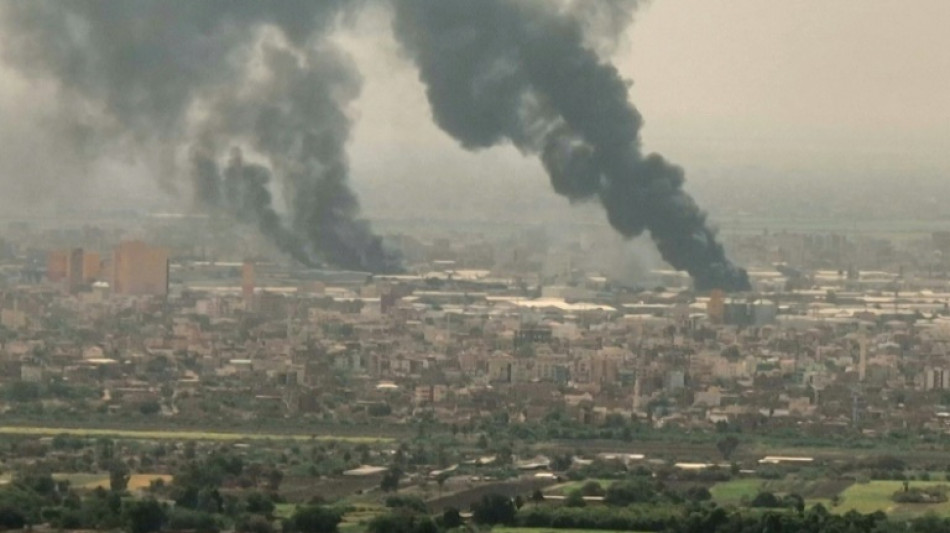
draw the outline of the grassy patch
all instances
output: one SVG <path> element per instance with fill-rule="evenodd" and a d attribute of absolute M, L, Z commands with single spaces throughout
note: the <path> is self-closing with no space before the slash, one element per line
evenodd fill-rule
<path fill-rule="evenodd" d="M 596 482 L 605 490 L 617 481 L 616 480 L 606 479 L 585 479 L 587 480 L 572 481 L 552 486 L 545 490 L 545 493 L 566 495 L 575 490 L 579 490 L 592 481 Z"/>
<path fill-rule="evenodd" d="M 950 502 L 946 502 L 930 504 L 899 504 L 893 501 L 892 497 L 894 493 L 903 489 L 903 481 L 873 481 L 868 483 L 856 483 L 841 493 L 842 499 L 841 504 L 834 508 L 835 512 L 843 513 L 853 510 L 863 513 L 871 513 L 877 511 L 882 511 L 894 516 L 913 516 L 931 513 L 946 517 L 950 515 Z M 942 485 L 946 486 L 948 482 L 932 481 L 928 482 L 918 481 L 910 482 L 910 487 L 924 488 Z"/>
<path fill-rule="evenodd" d="M 289 503 L 279 503 L 275 504 L 275 508 L 274 515 L 279 518 L 290 518 L 297 509 L 297 504 Z"/>
<path fill-rule="evenodd" d="M 758 479 L 735 479 L 733 480 L 717 483 L 710 488 L 710 492 L 714 501 L 720 504 L 730 504 L 737 505 L 744 499 L 753 499 L 763 487 L 763 481 Z"/>
<path fill-rule="evenodd" d="M 775 480 L 745 479 L 737 479 L 715 484 L 710 490 L 714 500 L 721 504 L 729 504 L 736 505 L 745 500 L 751 500 L 761 491 L 768 491 L 778 495 L 797 494 L 803 497 L 807 505 L 811 506 L 819 503 L 830 508 L 831 499 L 851 485 L 853 481 L 824 479 L 810 480 L 792 476 L 783 479 Z"/>

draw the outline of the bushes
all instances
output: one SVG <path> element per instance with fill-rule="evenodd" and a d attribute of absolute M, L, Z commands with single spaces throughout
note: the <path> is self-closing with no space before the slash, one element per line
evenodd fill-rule
<path fill-rule="evenodd" d="M 439 529 L 433 520 L 427 516 L 412 512 L 410 510 L 403 508 L 388 514 L 380 515 L 371 520 L 367 527 L 368 533 L 438 533 Z"/>
<path fill-rule="evenodd" d="M 516 522 L 519 527 L 570 529 L 628 530 L 641 531 L 660 531 L 676 525 L 682 518 L 682 508 L 673 506 L 635 505 L 630 507 L 616 508 L 601 506 L 575 507 L 534 506 L 522 509 L 518 514 Z"/>
<path fill-rule="evenodd" d="M 151 498 L 148 499 L 130 502 L 125 509 L 125 517 L 127 522 L 128 530 L 134 533 L 148 533 L 159 531 L 165 524 L 167 517 L 166 512 L 162 505 L 155 499 Z"/>
<path fill-rule="evenodd" d="M 288 522 L 288 530 L 300 533 L 335 533 L 339 524 L 342 519 L 342 512 L 336 509 L 333 509 L 323 506 L 312 505 L 299 508 L 293 515 Z"/>
<path fill-rule="evenodd" d="M 773 493 L 766 491 L 760 491 L 750 503 L 750 507 L 763 508 L 778 508 L 782 506 L 781 500 Z"/>
<path fill-rule="evenodd" d="M 497 524 L 512 525 L 515 521 L 516 514 L 517 510 L 512 500 L 504 495 L 496 494 L 487 494 L 478 502 L 472 505 L 473 518 L 476 523 L 481 524 L 493 525 Z"/>
<path fill-rule="evenodd" d="M 395 495 L 387 498 L 385 501 L 385 506 L 393 509 L 400 508 L 405 508 L 416 512 L 423 513 L 427 512 L 427 507 L 424 501 L 418 497 Z"/>
<path fill-rule="evenodd" d="M 651 481 L 644 479 L 633 478 L 634 479 L 613 483 L 606 491 L 604 500 L 608 505 L 623 506 L 635 503 L 643 503 L 653 501 L 658 494 Z"/>
<path fill-rule="evenodd" d="M 168 518 L 168 525 L 170 529 L 182 531 L 182 530 L 195 531 L 198 533 L 217 533 L 221 528 L 214 515 L 203 512 L 180 508 L 174 508 L 169 511 Z"/>

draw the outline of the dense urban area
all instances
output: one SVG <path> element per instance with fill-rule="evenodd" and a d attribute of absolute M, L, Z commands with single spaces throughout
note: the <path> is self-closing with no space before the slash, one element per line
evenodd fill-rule
<path fill-rule="evenodd" d="M 0 0 L 0 533 L 950 533 L 950 203 L 948 0 L 807 2 L 675 0 Z"/>
<path fill-rule="evenodd" d="M 457 230 L 387 238 L 405 259 L 405 273 L 389 275 L 297 268 L 260 242 L 239 240 L 204 217 L 126 216 L 119 222 L 7 221 L 0 242 L 0 354 L 2 358 L 0 526 L 7 528 L 181 530 L 410 532 L 489 528 L 499 532 L 571 530 L 704 531 L 940 531 L 950 528 L 950 460 L 950 233 L 863 234 L 769 231 L 728 234 L 725 243 L 738 261 L 750 266 L 751 293 L 694 292 L 688 277 L 674 271 L 644 268 L 636 280 L 620 280 L 588 266 L 602 244 L 596 232 L 551 236 L 541 228 L 512 231 L 501 237 Z M 204 240 L 191 235 L 196 227 L 220 237 Z"/>

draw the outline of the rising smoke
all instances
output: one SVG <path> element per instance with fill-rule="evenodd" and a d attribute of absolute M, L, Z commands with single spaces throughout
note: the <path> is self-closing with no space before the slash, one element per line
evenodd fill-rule
<path fill-rule="evenodd" d="M 0 11 L 5 58 L 30 77 L 53 80 L 62 98 L 71 101 L 57 121 L 76 132 L 71 144 L 103 148 L 75 150 L 96 157 L 133 153 L 142 160 L 171 162 L 185 145 L 189 149 L 195 201 L 203 208 L 227 213 L 258 228 L 282 250 L 307 265 L 323 264 L 383 273 L 398 269 L 399 263 L 359 216 L 359 204 L 350 188 L 345 150 L 351 131 L 345 108 L 359 95 L 361 79 L 348 58 L 327 39 L 341 17 L 360 6 L 356 0 L 285 0 L 270 3 L 253 0 L 205 0 L 194 2 L 76 0 L 68 2 L 33 0 L 5 3 Z M 289 221 L 284 221 L 271 201 L 272 175 L 288 200 Z M 261 161 L 252 164 L 234 147 L 244 146 Z M 174 165 L 167 164 L 156 170 L 159 175 L 174 175 Z M 223 176 L 218 170 L 232 152 Z"/>
<path fill-rule="evenodd" d="M 184 145 L 189 151 L 195 198 L 203 208 L 225 213 L 254 226 L 300 262 L 384 272 L 398 269 L 398 263 L 359 216 L 359 204 L 349 185 L 345 148 L 351 133 L 347 110 L 359 94 L 360 78 L 350 61 L 328 38 L 342 15 L 360 8 L 361 0 L 224 0 L 180 1 L 33 0 L 5 3 L 0 11 L 0 29 L 8 59 L 27 75 L 54 80 L 69 105 L 61 121 L 84 133 L 75 142 L 151 154 L 173 161 Z M 377 0 L 393 4 L 395 35 L 418 66 L 437 124 L 467 149 L 481 149 L 508 142 L 541 159 L 556 192 L 574 201 L 600 200 L 612 226 L 628 239 L 648 231 L 669 264 L 690 273 L 699 289 L 743 290 L 750 286 L 745 272 L 730 263 L 703 213 L 683 190 L 683 171 L 655 154 L 643 154 L 640 142 L 641 116 L 628 101 L 628 85 L 600 55 L 633 17 L 636 0 Z M 276 182 L 288 203 L 285 218 L 273 204 L 271 188 Z"/>
<path fill-rule="evenodd" d="M 556 191 L 574 201 L 599 198 L 613 227 L 628 238 L 648 231 L 667 263 L 691 274 L 698 289 L 744 290 L 750 287 L 746 272 L 730 263 L 703 213 L 683 188 L 683 171 L 656 154 L 643 155 L 639 135 L 643 120 L 628 100 L 628 86 L 613 66 L 602 61 L 587 43 L 585 10 L 545 0 L 395 0 L 395 32 L 417 63 L 437 124 L 468 149 L 481 149 L 509 141 L 525 153 L 539 154 Z M 603 1 L 611 7 L 629 10 L 635 3 Z"/>

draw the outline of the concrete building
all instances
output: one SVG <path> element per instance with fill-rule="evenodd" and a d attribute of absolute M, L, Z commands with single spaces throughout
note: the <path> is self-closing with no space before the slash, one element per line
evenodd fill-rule
<path fill-rule="evenodd" d="M 47 256 L 47 264 L 46 269 L 47 279 L 52 282 L 61 282 L 66 278 L 68 270 L 68 253 L 64 250 L 55 250 L 49 252 Z"/>
<path fill-rule="evenodd" d="M 67 252 L 67 273 L 65 279 L 65 291 L 71 294 L 78 292 L 83 283 L 84 256 L 84 252 L 82 248 L 76 248 Z"/>
<path fill-rule="evenodd" d="M 97 252 L 90 252 L 86 251 L 83 256 L 82 275 L 83 283 L 91 283 L 100 279 L 102 266 L 100 254 Z"/>
<path fill-rule="evenodd" d="M 126 295 L 145 295 L 166 296 L 168 291 L 168 252 L 162 248 L 152 247 L 141 241 L 127 241 L 119 244 L 113 253 L 112 270 L 112 285 L 114 293 Z"/>

